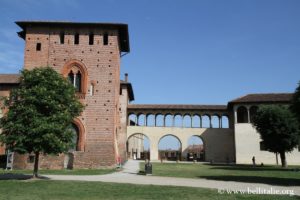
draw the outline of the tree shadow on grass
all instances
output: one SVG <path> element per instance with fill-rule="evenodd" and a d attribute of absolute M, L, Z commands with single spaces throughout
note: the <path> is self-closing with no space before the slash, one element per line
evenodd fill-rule
<path fill-rule="evenodd" d="M 256 165 L 258 166 L 254 167 L 251 165 L 224 165 L 210 164 L 206 164 L 204 165 L 211 166 L 210 170 L 211 169 L 229 170 L 234 170 L 251 171 L 278 171 L 282 172 L 295 171 L 300 171 L 300 169 L 299 167 L 291 168 L 282 168 L 278 166 L 279 167 L 269 166 L 262 166 Z"/>
<path fill-rule="evenodd" d="M 252 183 L 257 183 L 274 185 L 281 186 L 300 186 L 300 179 L 283 178 L 271 177 L 250 176 L 249 176 L 197 176 L 200 178 L 204 178 L 210 180 L 229 181 L 239 182 Z"/>
<path fill-rule="evenodd" d="M 30 179 L 34 180 L 32 175 L 25 174 L 9 173 L 3 173 L 5 174 L 0 174 L 0 180 L 30 180 Z M 43 176 L 39 176 L 37 179 L 37 180 L 40 179 L 50 179 L 48 178 Z"/>

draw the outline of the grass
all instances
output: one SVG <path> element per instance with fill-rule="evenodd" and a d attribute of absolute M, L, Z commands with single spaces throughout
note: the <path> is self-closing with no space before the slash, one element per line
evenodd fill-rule
<path fill-rule="evenodd" d="M 66 169 L 62 169 L 60 170 L 39 170 L 39 174 L 42 175 L 99 175 L 112 173 L 116 171 L 115 169 L 76 169 L 70 170 Z M 19 174 L 32 174 L 33 172 L 33 170 L 7 170 L 9 171 L 4 170 L 0 170 L 0 178 L 1 180 L 1 175 L 8 174 L 8 173 Z"/>
<path fill-rule="evenodd" d="M 170 163 L 152 163 L 153 167 L 153 175 L 158 176 L 180 177 L 191 178 L 204 178 L 214 180 L 233 181 L 255 183 L 262 183 L 275 185 L 288 186 L 300 186 L 300 171 L 295 169 L 295 167 L 284 169 L 278 166 L 267 166 L 259 167 L 261 166 L 254 167 L 250 165 L 218 165 L 202 164 Z M 141 171 L 144 171 L 144 163 L 141 163 L 140 166 Z"/>
<path fill-rule="evenodd" d="M 185 199 L 210 200 L 219 199 L 226 200 L 241 199 L 258 200 L 256 199 L 269 200 L 274 199 L 279 200 L 288 199 L 286 200 L 298 199 L 298 196 L 275 196 L 271 195 L 229 194 L 218 194 L 217 190 L 197 188 L 162 186 L 144 185 L 122 184 L 112 183 L 90 182 L 68 181 L 31 180 L 24 181 L 8 180 L 6 181 L 0 181 L 0 199 L 19 200 L 36 200 L 40 199 L 47 200 L 74 200 L 81 199 L 79 200 L 118 199 L 130 200 L 137 199 L 154 199 L 158 200 L 178 199 L 182 200 Z"/>

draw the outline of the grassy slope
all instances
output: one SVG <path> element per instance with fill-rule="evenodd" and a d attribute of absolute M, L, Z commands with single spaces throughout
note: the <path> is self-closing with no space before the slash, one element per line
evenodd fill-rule
<path fill-rule="evenodd" d="M 58 181 L 38 180 L 22 181 L 11 180 L 7 181 L 0 181 L 0 199 L 21 200 L 36 200 L 40 199 L 47 200 L 51 199 L 52 200 L 75 200 L 79 199 L 81 200 L 116 199 L 126 199 L 130 200 L 135 199 L 180 199 L 194 199 L 209 200 L 220 199 L 224 200 L 239 199 L 249 199 L 253 200 L 257 199 L 261 199 L 265 200 L 270 199 L 276 199 L 280 200 L 287 199 L 297 199 L 297 196 L 282 196 L 254 195 L 224 195 L 218 194 L 216 190 L 203 189 L 199 188 L 176 187 L 166 186 L 140 185 L 122 184 L 94 182 Z"/>
<path fill-rule="evenodd" d="M 276 185 L 291 186 L 300 186 L 300 171 L 295 171 L 293 168 L 283 169 L 280 167 L 275 166 L 255 167 L 255 168 L 249 165 L 237 165 L 233 166 L 221 165 L 195 164 L 171 163 L 153 163 L 153 175 L 160 176 L 182 177 L 191 178 L 203 178 L 215 180 L 235 181 L 272 184 Z M 140 167 L 142 171 L 144 168 L 144 163 L 140 163 Z"/>

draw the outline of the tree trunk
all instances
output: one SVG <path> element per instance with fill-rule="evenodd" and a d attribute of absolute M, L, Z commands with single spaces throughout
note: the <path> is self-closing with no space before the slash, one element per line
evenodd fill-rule
<path fill-rule="evenodd" d="M 275 155 L 276 153 L 276 165 L 278 165 L 278 153 L 276 151 Z"/>
<path fill-rule="evenodd" d="M 38 173 L 39 159 L 39 152 L 35 152 L 35 160 L 34 165 L 33 178 L 38 178 Z"/>
<path fill-rule="evenodd" d="M 285 152 L 280 152 L 280 156 L 283 169 L 284 168 L 288 167 L 287 166 L 286 157 L 285 156 Z"/>

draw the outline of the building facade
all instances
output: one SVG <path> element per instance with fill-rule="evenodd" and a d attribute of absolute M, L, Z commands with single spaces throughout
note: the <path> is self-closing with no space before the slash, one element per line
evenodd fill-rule
<path fill-rule="evenodd" d="M 91 168 L 112 167 L 129 159 L 140 159 L 149 158 L 153 160 L 159 160 L 158 145 L 161 138 L 167 135 L 172 135 L 178 138 L 181 144 L 181 152 L 176 154 L 184 156 L 188 148 L 187 139 L 191 136 L 198 136 L 204 141 L 201 150 L 201 161 L 213 162 L 252 163 L 251 158 L 255 155 L 257 162 L 267 164 L 276 164 L 276 159 L 274 154 L 263 150 L 260 141 L 259 135 L 251 125 L 251 118 L 260 104 L 289 104 L 292 94 L 255 94 L 242 97 L 232 101 L 225 105 L 147 105 L 129 104 L 134 98 L 133 90 L 126 74 L 124 80 L 120 80 L 120 60 L 122 55 L 130 51 L 129 44 L 128 26 L 126 24 L 96 23 L 47 22 L 37 21 L 21 21 L 16 23 L 22 30 L 17 34 L 25 41 L 24 58 L 24 68 L 29 70 L 38 67 L 50 66 L 71 82 L 77 90 L 76 94 L 85 107 L 81 116 L 73 120 L 73 129 L 77 137 L 76 148 L 69 152 L 58 155 L 43 155 L 40 160 L 40 167 L 52 169 L 71 168 Z M 19 74 L 0 74 L 0 96 L 8 96 L 11 89 L 18 86 Z M 22 155 L 14 153 L 13 167 L 22 169 L 27 168 L 33 168 L 34 155 Z M 286 156 L 289 164 L 300 164 L 300 154 L 297 149 Z M 150 150 L 145 151 L 143 142 L 145 138 L 149 139 Z M 4 145 L 0 149 L 0 156 L 6 154 Z M 177 123 L 179 117 L 183 122 Z M 1 115 L 6 112 L 2 110 Z"/>

